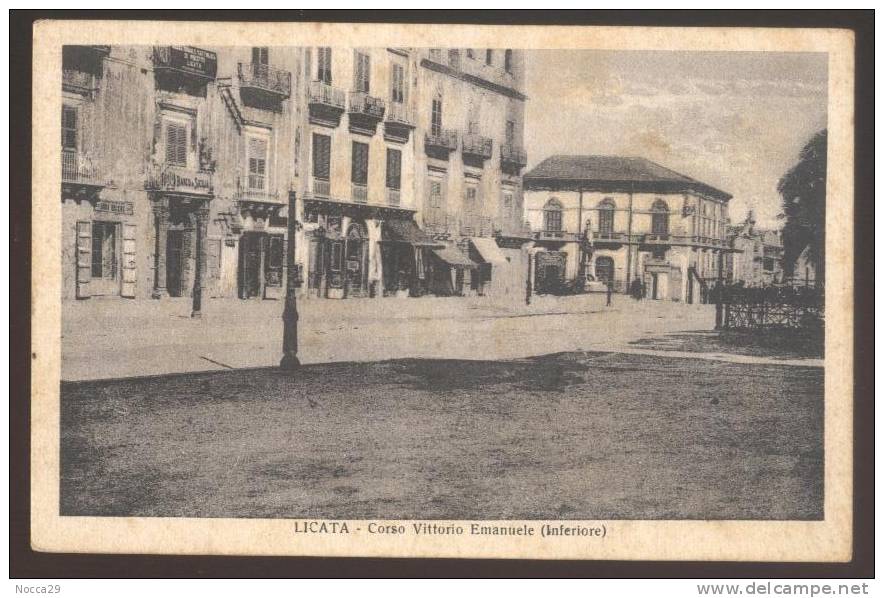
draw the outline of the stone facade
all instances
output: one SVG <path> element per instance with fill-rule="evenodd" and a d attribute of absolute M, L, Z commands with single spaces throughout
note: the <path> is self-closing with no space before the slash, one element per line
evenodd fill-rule
<path fill-rule="evenodd" d="M 64 49 L 62 128 L 62 168 L 64 299 L 115 296 L 135 298 L 200 295 L 208 297 L 282 298 L 286 274 L 283 262 L 288 217 L 297 217 L 297 254 L 302 296 L 332 298 L 491 291 L 495 268 L 504 293 L 519 285 L 506 270 L 525 243 L 518 235 L 522 219 L 521 169 L 526 165 L 522 144 L 524 124 L 523 61 L 518 51 L 464 50 L 461 64 L 442 62 L 435 51 L 385 48 L 235 48 L 70 46 Z M 483 256 L 477 245 L 470 238 L 498 239 L 500 251 Z M 446 201 L 441 207 L 431 190 L 439 191 Z M 438 276 L 448 276 L 451 284 L 436 285 Z M 289 197 L 295 198 L 295 214 L 289 214 Z M 430 188 L 436 177 L 445 184 Z"/>
<path fill-rule="evenodd" d="M 714 280 L 720 276 L 726 240 L 728 194 L 641 159 L 604 156 L 554 156 L 525 175 L 525 201 L 527 218 L 535 239 L 533 278 L 534 291 L 541 293 L 562 293 L 594 288 L 592 282 L 610 283 L 615 291 L 627 292 L 637 280 L 648 298 L 693 302 L 701 301 Z"/>
<path fill-rule="evenodd" d="M 783 247 L 781 231 L 777 230 L 756 228 L 751 210 L 742 224 L 728 227 L 728 244 L 733 251 L 727 253 L 725 265 L 727 281 L 733 283 L 741 282 L 748 286 L 762 286 L 782 283 L 784 279 L 783 260 Z"/>

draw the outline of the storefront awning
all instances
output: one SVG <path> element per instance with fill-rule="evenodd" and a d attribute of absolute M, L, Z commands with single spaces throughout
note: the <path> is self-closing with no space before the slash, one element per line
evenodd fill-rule
<path fill-rule="evenodd" d="M 448 246 L 445 246 L 431 250 L 438 258 L 452 266 L 474 268 L 478 266 L 461 251 L 455 247 Z"/>
<path fill-rule="evenodd" d="M 415 246 L 432 247 L 442 247 L 445 245 L 434 240 L 421 230 L 413 220 L 409 219 L 391 219 L 383 222 L 381 234 L 381 240 L 387 242 L 401 242 L 410 244 Z"/>
<path fill-rule="evenodd" d="M 471 237 L 470 241 L 476 251 L 484 262 L 495 265 L 508 263 L 506 257 L 500 249 L 494 239 L 488 238 L 483 238 Z"/>

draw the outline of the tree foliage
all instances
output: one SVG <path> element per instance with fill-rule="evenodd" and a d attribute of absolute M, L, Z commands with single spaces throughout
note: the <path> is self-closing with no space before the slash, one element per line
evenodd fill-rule
<path fill-rule="evenodd" d="M 783 214 L 786 220 L 783 230 L 784 260 L 787 274 L 791 274 L 796 260 L 804 250 L 808 247 L 808 257 L 815 268 L 818 281 L 824 280 L 825 246 L 825 227 L 827 152 L 827 129 L 816 133 L 800 152 L 798 163 L 789 170 L 779 181 L 778 190 L 782 197 Z"/>

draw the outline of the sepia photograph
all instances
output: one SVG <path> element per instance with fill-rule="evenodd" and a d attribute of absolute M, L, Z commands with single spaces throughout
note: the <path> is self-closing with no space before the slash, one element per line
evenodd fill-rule
<path fill-rule="evenodd" d="M 631 43 L 616 31 L 589 31 L 557 47 L 535 30 L 512 36 L 507 28 L 421 30 L 377 25 L 318 27 L 242 24 L 254 37 L 222 35 L 238 24 L 111 24 L 86 33 L 49 21 L 43 47 L 57 68 L 43 73 L 50 96 L 35 95 L 35 143 L 52 162 L 40 200 L 51 207 L 45 270 L 34 270 L 35 295 L 55 304 L 57 317 L 34 318 L 53 347 L 43 399 L 47 445 L 36 441 L 33 458 L 53 460 L 35 510 L 76 527 L 41 541 L 48 550 L 83 542 L 89 550 L 155 552 L 166 532 L 168 552 L 508 556 L 607 558 L 656 554 L 661 558 L 850 559 L 850 334 L 837 322 L 852 319 L 852 205 L 832 193 L 851 193 L 851 73 L 838 53 L 851 45 L 833 31 L 729 38 L 707 29 L 710 44 L 680 44 L 670 32 Z M 244 526 L 223 541 L 226 522 L 276 529 L 272 545 L 256 549 Z M 699 534 L 709 540 L 679 548 L 679 532 Z M 828 538 L 830 545 L 807 547 L 808 538 Z M 655 546 L 650 529 L 669 537 Z"/>

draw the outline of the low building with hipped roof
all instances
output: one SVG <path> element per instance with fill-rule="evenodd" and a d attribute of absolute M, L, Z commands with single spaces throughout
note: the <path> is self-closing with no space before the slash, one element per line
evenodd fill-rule
<path fill-rule="evenodd" d="M 600 287 L 593 282 L 609 283 L 618 293 L 642 289 L 646 298 L 694 303 L 705 300 L 708 291 L 723 272 L 723 257 L 727 250 L 727 233 L 729 193 L 640 157 L 585 155 L 554 155 L 541 162 L 524 176 L 525 211 L 535 243 L 532 253 L 532 285 L 536 293 L 562 293 Z"/>

